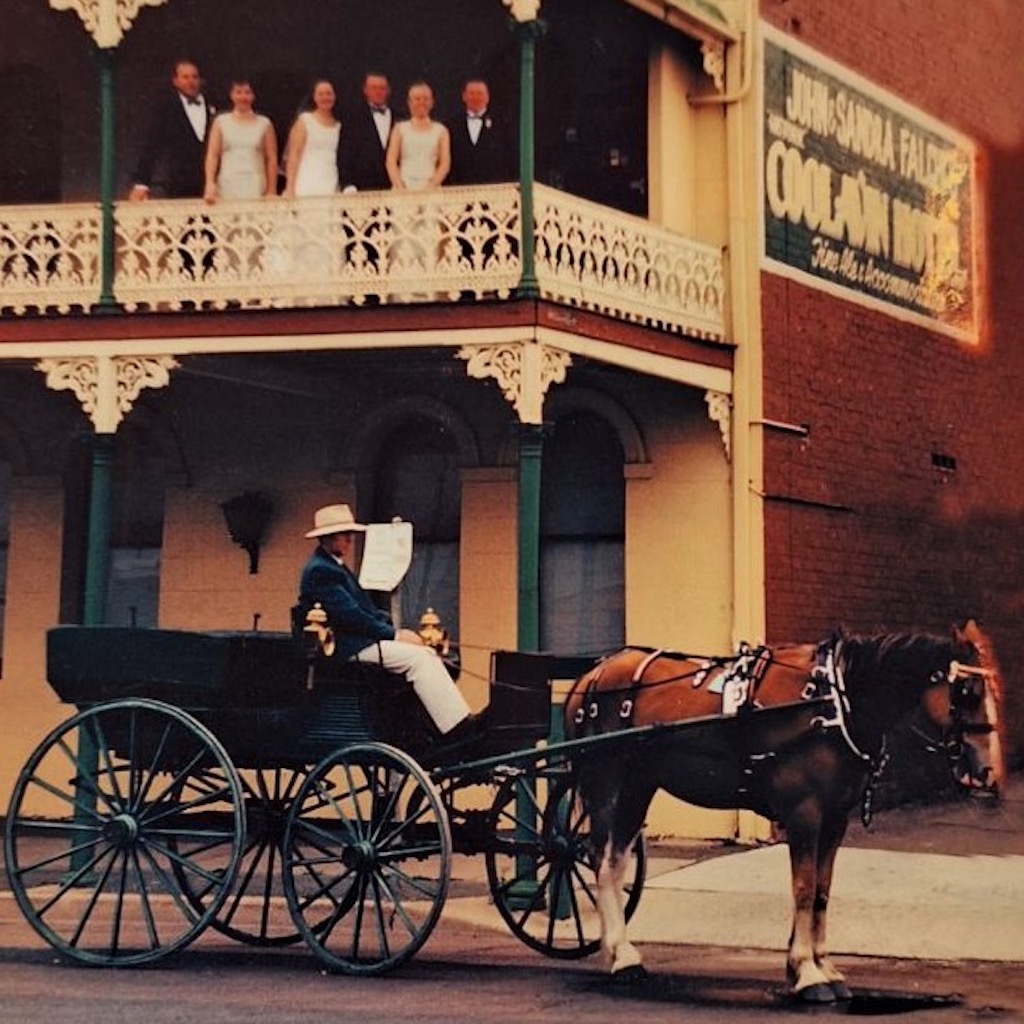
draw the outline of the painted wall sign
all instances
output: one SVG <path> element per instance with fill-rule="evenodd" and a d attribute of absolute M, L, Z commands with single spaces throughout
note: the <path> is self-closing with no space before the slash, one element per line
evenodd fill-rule
<path fill-rule="evenodd" d="M 975 227 L 975 150 L 967 139 L 859 76 L 763 24 L 762 166 L 764 259 L 768 269 L 793 277 L 970 341 L 977 337 L 977 309 L 973 235 Z"/>

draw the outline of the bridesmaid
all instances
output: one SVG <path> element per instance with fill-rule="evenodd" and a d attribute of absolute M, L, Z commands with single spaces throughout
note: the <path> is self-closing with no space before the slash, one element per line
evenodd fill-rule
<path fill-rule="evenodd" d="M 270 119 L 254 111 L 255 93 L 248 77 L 236 77 L 230 84 L 231 111 L 220 115 L 214 120 L 209 139 L 205 170 L 206 179 L 204 197 L 207 203 L 214 203 L 219 198 L 251 199 L 275 195 L 278 169 L 276 136 Z"/>
<path fill-rule="evenodd" d="M 334 112 L 337 91 L 328 79 L 318 79 L 313 83 L 310 107 L 299 115 L 291 128 L 286 146 L 285 167 L 286 179 L 285 196 L 292 197 L 332 195 L 338 189 L 338 150 L 342 127 Z"/>
<path fill-rule="evenodd" d="M 434 102 L 433 90 L 426 82 L 420 81 L 409 86 L 407 97 L 410 119 L 396 125 L 389 142 L 386 160 L 387 172 L 394 189 L 419 190 L 440 187 L 451 169 L 450 136 L 447 127 L 431 118 Z"/>

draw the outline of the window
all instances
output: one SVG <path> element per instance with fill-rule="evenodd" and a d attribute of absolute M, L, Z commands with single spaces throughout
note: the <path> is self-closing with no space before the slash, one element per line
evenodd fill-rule
<path fill-rule="evenodd" d="M 36 67 L 17 65 L 0 70 L 0 203 L 41 203 L 58 201 L 61 197 L 61 97 L 52 73 Z"/>
<path fill-rule="evenodd" d="M 114 474 L 109 575 L 105 621 L 110 625 L 153 627 L 158 625 L 159 587 L 164 512 L 165 486 L 163 460 L 146 435 L 126 424 L 118 434 Z"/>
<path fill-rule="evenodd" d="M 577 413 L 560 418 L 545 446 L 542 464 L 540 578 L 540 642 L 543 649 L 562 654 L 598 653 L 622 645 L 625 634 L 624 541 L 625 510 L 624 455 L 620 439 L 607 421 L 593 413 Z"/>
<path fill-rule="evenodd" d="M 426 607 L 433 607 L 448 630 L 456 634 L 459 620 L 459 543 L 461 504 L 460 468 L 455 440 L 442 422 L 426 417 L 413 417 L 391 432 L 381 445 L 372 519 L 383 523 L 397 516 L 412 523 L 414 528 L 414 549 L 412 565 L 399 591 L 401 625 L 415 629 Z"/>

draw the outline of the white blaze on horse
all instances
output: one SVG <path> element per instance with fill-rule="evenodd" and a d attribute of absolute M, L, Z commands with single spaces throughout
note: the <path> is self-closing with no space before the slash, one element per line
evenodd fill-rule
<path fill-rule="evenodd" d="M 867 814 L 872 783 L 883 761 L 886 732 L 920 708 L 929 742 L 946 750 L 954 778 L 975 795 L 998 796 L 1005 774 L 1001 730 L 1002 679 L 989 642 L 973 620 L 947 638 L 927 634 L 837 635 L 821 643 L 756 649 L 734 659 L 711 661 L 628 647 L 603 660 L 575 684 L 566 705 L 566 735 L 573 740 L 634 727 L 664 725 L 672 728 L 647 730 L 639 741 L 596 745 L 575 757 L 583 803 L 590 817 L 602 940 L 613 973 L 642 971 L 640 953 L 627 939 L 622 897 L 628 854 L 657 789 L 706 808 L 750 808 L 783 827 L 789 847 L 792 877 L 793 920 L 787 956 L 787 976 L 792 995 L 810 1003 L 849 999 L 850 990 L 826 950 L 826 915 L 836 853 L 844 839 L 851 811 L 862 801 Z M 694 719 L 707 719 L 706 724 L 679 725 Z"/>

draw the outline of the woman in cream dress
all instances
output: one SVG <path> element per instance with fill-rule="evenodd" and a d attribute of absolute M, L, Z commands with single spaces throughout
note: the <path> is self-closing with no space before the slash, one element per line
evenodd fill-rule
<path fill-rule="evenodd" d="M 318 79 L 312 86 L 310 108 L 299 114 L 290 131 L 285 153 L 286 186 L 283 193 L 287 198 L 331 197 L 339 190 L 338 157 L 342 126 L 335 114 L 336 90 L 328 79 Z M 291 256 L 284 261 L 306 280 L 313 278 L 325 279 L 332 277 L 343 255 L 342 231 L 332 231 L 334 213 L 321 203 L 298 204 L 292 215 L 292 224 L 283 241 Z"/>
<path fill-rule="evenodd" d="M 277 173 L 277 142 L 273 126 L 268 118 L 254 111 L 255 92 L 247 78 L 232 80 L 230 91 L 232 110 L 215 118 L 210 134 L 205 167 L 205 201 L 212 204 L 219 199 L 251 199 L 276 195 Z"/>
<path fill-rule="evenodd" d="M 386 158 L 386 167 L 393 189 L 401 191 L 425 191 L 440 188 L 451 168 L 450 136 L 447 127 L 431 118 L 434 102 L 433 91 L 427 83 L 420 81 L 412 84 L 408 89 L 407 100 L 410 118 L 396 125 L 389 142 Z M 398 238 L 391 262 L 392 271 L 431 272 L 438 253 L 440 237 L 440 223 L 437 216 L 427 214 L 428 204 L 424 203 L 415 213 L 409 207 L 404 231 L 397 232 Z M 403 234 L 409 241 L 403 246 Z"/>
<path fill-rule="evenodd" d="M 312 89 L 312 108 L 300 114 L 293 125 L 287 142 L 285 164 L 286 180 L 285 195 L 290 197 L 321 196 L 333 195 L 338 190 L 338 151 L 341 133 L 341 124 L 334 114 L 336 93 L 332 83 L 324 78 L 315 82 Z"/>

